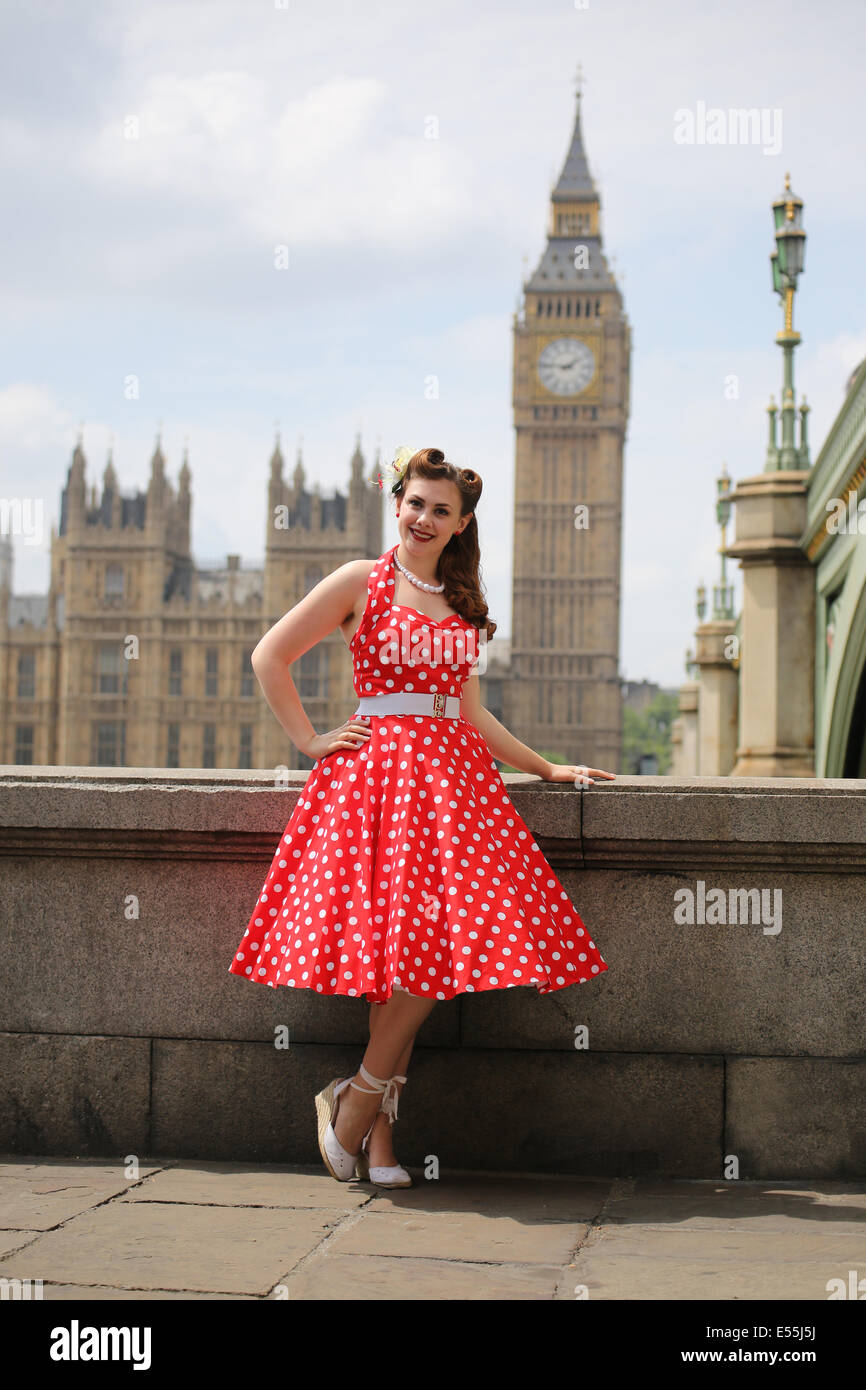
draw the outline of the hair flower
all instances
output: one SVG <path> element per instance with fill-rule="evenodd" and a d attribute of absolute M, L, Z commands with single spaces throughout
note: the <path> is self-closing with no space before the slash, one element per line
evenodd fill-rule
<path fill-rule="evenodd" d="M 376 481 L 381 491 L 387 483 L 392 488 L 405 474 L 409 461 L 416 451 L 406 446 L 402 446 L 396 450 L 394 458 L 390 463 L 386 463 L 380 471 L 372 473 L 372 481 Z"/>

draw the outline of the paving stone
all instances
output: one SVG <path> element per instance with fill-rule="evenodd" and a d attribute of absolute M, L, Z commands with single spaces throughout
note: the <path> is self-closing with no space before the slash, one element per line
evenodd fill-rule
<path fill-rule="evenodd" d="M 327 1234 L 341 1216 L 320 1211 L 279 1212 L 268 1209 L 116 1202 L 68 1222 L 62 1229 L 43 1234 L 22 1253 L 0 1260 L 0 1277 L 40 1278 L 65 1283 L 100 1284 L 133 1289 L 181 1289 L 203 1292 L 264 1294 Z"/>
<path fill-rule="evenodd" d="M 809 1183 L 796 1179 L 743 1179 L 739 1180 L 701 1179 L 640 1178 L 640 1189 L 644 1194 L 678 1196 L 691 1190 L 695 1191 L 714 1192 L 722 1189 L 756 1197 L 777 1193 L 789 1193 L 809 1196 L 814 1200 L 829 1200 L 841 1197 L 855 1197 L 861 1199 L 866 1207 L 866 1183 L 859 1183 L 844 1179 L 821 1179 Z M 637 1179 L 620 1180 L 618 1190 L 625 1192 L 635 1190 Z"/>
<path fill-rule="evenodd" d="M 418 1180 L 413 1189 L 390 1192 L 356 1181 L 341 1185 L 316 1166 L 173 1158 L 141 1168 L 144 1179 L 130 1187 L 119 1165 L 97 1161 L 14 1159 L 0 1163 L 0 1190 L 7 1214 L 34 1216 L 32 1224 L 0 1231 L 0 1278 L 43 1279 L 43 1299 L 96 1301 L 201 1298 L 313 1301 L 574 1300 L 576 1285 L 600 1300 L 827 1300 L 827 1282 L 866 1269 L 866 1184 L 835 1181 L 738 1182 L 564 1176 L 445 1170 L 437 1181 Z"/>
<path fill-rule="evenodd" d="M 862 1194 L 835 1194 L 826 1198 L 815 1191 L 802 1188 L 795 1190 L 772 1187 L 763 1189 L 761 1193 L 747 1192 L 737 1185 L 677 1188 L 673 1183 L 668 1191 L 645 1192 L 642 1184 L 633 1195 L 611 1200 L 604 1212 L 604 1224 L 675 1225 L 681 1229 L 727 1230 L 734 1229 L 759 1232 L 784 1231 L 802 1232 L 804 1221 L 831 1228 L 836 1235 L 866 1233 L 866 1207 Z"/>
<path fill-rule="evenodd" d="M 12 1251 L 23 1248 L 42 1233 L 38 1230 L 15 1229 L 8 1231 L 0 1231 L 0 1256 Z"/>
<path fill-rule="evenodd" d="M 574 1286 L 587 1287 L 589 1300 L 691 1301 L 696 1300 L 745 1301 L 763 1300 L 780 1301 L 827 1301 L 826 1280 L 831 1277 L 820 1262 L 794 1263 L 720 1261 L 707 1252 L 704 1259 L 656 1258 L 649 1248 L 640 1256 L 615 1256 L 604 1250 L 582 1255 L 556 1293 L 556 1300 L 575 1299 Z"/>
<path fill-rule="evenodd" d="M 552 1300 L 562 1273 L 560 1266 L 499 1263 L 485 1264 L 443 1259 L 402 1258 L 397 1260 L 373 1256 L 328 1254 L 315 1256 L 289 1277 L 286 1284 L 290 1300 L 380 1301 L 455 1300 L 466 1301 L 493 1300 Z"/>
<path fill-rule="evenodd" d="M 176 1300 L 215 1301 L 225 1300 L 238 1301 L 260 1301 L 256 1296 L 234 1293 L 199 1292 L 174 1290 L 148 1290 L 145 1294 L 138 1290 L 101 1286 L 57 1284 L 48 1284 L 44 1286 L 43 1301 L 163 1301 Z"/>
<path fill-rule="evenodd" d="M 483 1212 L 490 1217 L 508 1216 L 530 1220 L 590 1222 L 601 1212 L 612 1187 L 611 1181 L 552 1176 L 545 1174 L 515 1175 L 511 1174 L 443 1171 L 438 1180 L 427 1180 L 417 1175 L 414 1188 L 391 1191 L 378 1189 L 376 1211 L 385 1207 L 430 1212 Z"/>
<path fill-rule="evenodd" d="M 357 1180 L 343 1184 L 310 1165 L 273 1165 L 186 1160 L 157 1171 L 148 1180 L 130 1189 L 122 1199 L 130 1202 L 169 1201 L 241 1206 L 321 1207 L 352 1211 L 371 1201 L 399 1209 L 476 1212 L 482 1210 L 492 1216 L 527 1216 L 549 1220 L 590 1221 L 599 1214 L 611 1189 L 611 1182 L 545 1175 L 505 1175 L 496 1173 L 444 1172 L 438 1180 L 427 1180 L 417 1174 L 414 1188 L 390 1192 Z"/>
<path fill-rule="evenodd" d="M 827 1277 L 847 1277 L 848 1268 L 859 1265 L 866 1271 L 866 1229 L 854 1234 L 824 1229 L 820 1231 L 791 1226 L 784 1232 L 769 1232 L 765 1229 L 747 1229 L 740 1225 L 705 1228 L 680 1228 L 636 1225 L 594 1228 L 579 1255 L 603 1253 L 610 1257 L 643 1256 L 649 1261 L 665 1259 L 746 1263 L 818 1263 L 827 1270 Z"/>
<path fill-rule="evenodd" d="M 339 1183 L 324 1171 L 314 1172 L 308 1167 L 201 1161 L 184 1161 L 158 1172 L 144 1183 L 130 1190 L 122 1200 L 131 1203 L 163 1202 L 209 1204 L 232 1207 L 313 1208 L 350 1212 L 372 1200 L 376 1190 L 371 1184 L 353 1180 L 347 1183 Z"/>
<path fill-rule="evenodd" d="M 505 1217 L 491 1217 L 485 1212 L 435 1213 L 402 1211 L 381 1212 L 367 1209 L 359 1220 L 336 1234 L 328 1243 L 327 1254 L 361 1254 L 385 1256 L 418 1256 L 465 1261 L 491 1261 L 499 1263 L 567 1264 L 588 1228 L 582 1223 L 531 1221 Z"/>
<path fill-rule="evenodd" d="M 48 1230 L 83 1211 L 96 1206 L 113 1195 L 130 1190 L 130 1179 L 125 1178 L 122 1163 L 102 1164 L 92 1161 L 75 1162 L 68 1160 L 19 1159 L 4 1159 L 0 1171 L 0 1229 Z M 156 1165 L 142 1166 L 138 1170 L 138 1177 L 157 1171 Z"/>

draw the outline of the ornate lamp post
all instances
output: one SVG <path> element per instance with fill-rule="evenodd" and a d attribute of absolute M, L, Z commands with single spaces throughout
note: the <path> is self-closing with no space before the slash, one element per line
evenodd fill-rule
<path fill-rule="evenodd" d="M 723 463 L 723 470 L 716 480 L 717 489 L 716 518 L 721 530 L 721 545 L 719 551 L 721 559 L 721 570 L 720 581 L 713 589 L 713 620 L 734 619 L 734 587 L 728 584 L 726 573 L 726 530 L 730 517 L 732 505 L 730 500 L 731 480 Z"/>
<path fill-rule="evenodd" d="M 770 406 L 770 437 L 767 459 L 767 471 L 804 468 L 809 466 L 806 421 L 807 406 L 804 401 L 801 410 L 801 438 L 799 448 L 795 442 L 795 418 L 797 413 L 794 396 L 793 377 L 793 352 L 801 337 L 793 327 L 793 304 L 798 278 L 804 269 L 806 234 L 801 225 L 803 202 L 791 189 L 790 174 L 785 174 L 785 191 L 772 203 L 776 248 L 770 255 L 773 288 L 783 302 L 785 314 L 784 328 L 775 336 L 783 351 L 783 384 L 781 409 L 781 446 L 776 445 L 775 408 Z"/>
<path fill-rule="evenodd" d="M 794 399 L 793 356 L 801 335 L 793 328 L 793 299 L 804 264 L 805 233 L 801 225 L 803 201 L 793 193 L 787 173 L 784 192 L 772 203 L 776 246 L 770 257 L 773 287 L 784 305 L 784 328 L 775 336 L 783 351 L 784 374 L 781 404 L 781 441 L 776 438 L 777 411 L 772 399 L 768 410 L 769 438 L 763 471 L 740 479 L 726 500 L 736 503 L 736 532 L 734 543 L 726 548 L 728 558 L 741 560 L 743 578 L 742 608 L 738 626 L 739 642 L 736 758 L 730 771 L 734 777 L 813 777 L 815 773 L 815 666 L 812 642 L 803 638 L 815 628 L 815 577 L 811 562 L 800 544 L 806 524 L 810 473 L 806 435 L 806 405 L 802 404 L 799 448 L 794 437 L 797 412 Z"/>

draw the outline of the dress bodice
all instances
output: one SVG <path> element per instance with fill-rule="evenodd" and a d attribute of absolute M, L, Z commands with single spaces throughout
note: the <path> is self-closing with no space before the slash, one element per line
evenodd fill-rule
<path fill-rule="evenodd" d="M 457 613 L 437 621 L 411 607 L 394 604 L 396 575 L 393 557 L 399 542 L 379 557 L 368 578 L 368 598 L 360 624 L 350 643 L 353 661 L 353 686 L 358 697 L 405 691 L 440 693 L 458 697 L 480 654 L 481 632 Z"/>

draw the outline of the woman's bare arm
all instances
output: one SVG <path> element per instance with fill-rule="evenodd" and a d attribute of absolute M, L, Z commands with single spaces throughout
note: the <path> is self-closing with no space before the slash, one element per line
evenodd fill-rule
<path fill-rule="evenodd" d="M 311 742 L 317 735 L 304 709 L 289 670 L 289 666 L 347 619 L 364 593 L 373 562 L 362 559 L 348 562 L 324 578 L 262 637 L 252 652 L 251 663 L 268 705 L 296 748 L 306 754 Z"/>
<path fill-rule="evenodd" d="M 525 772 L 539 776 L 545 781 L 564 782 L 573 781 L 575 786 L 592 786 L 598 780 L 615 780 L 615 774 L 583 765 L 555 764 L 546 760 L 518 740 L 488 711 L 481 705 L 479 680 L 476 674 L 468 678 L 463 687 L 461 703 L 461 716 L 478 728 L 494 757 Z"/>
<path fill-rule="evenodd" d="M 473 674 L 464 683 L 461 699 L 461 716 L 478 729 L 488 746 L 492 755 L 499 760 L 528 773 L 548 779 L 551 766 L 549 762 L 517 739 L 488 711 L 481 705 L 479 677 Z"/>

